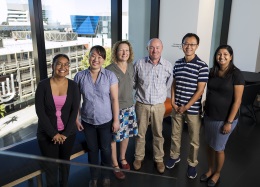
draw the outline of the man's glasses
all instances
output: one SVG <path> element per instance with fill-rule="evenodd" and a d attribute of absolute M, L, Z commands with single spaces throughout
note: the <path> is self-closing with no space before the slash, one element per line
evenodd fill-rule
<path fill-rule="evenodd" d="M 185 47 L 189 47 L 187 46 L 194 47 L 198 45 L 199 44 L 192 44 L 185 43 L 181 44 Z"/>

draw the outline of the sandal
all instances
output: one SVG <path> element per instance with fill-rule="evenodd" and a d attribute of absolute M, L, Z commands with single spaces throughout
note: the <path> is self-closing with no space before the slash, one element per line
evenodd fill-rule
<path fill-rule="evenodd" d="M 121 180 L 125 179 L 125 175 L 120 169 L 118 165 L 117 166 L 113 166 L 113 168 L 115 168 L 113 171 L 114 174 L 116 178 Z"/>
<path fill-rule="evenodd" d="M 130 170 L 130 165 L 128 163 L 124 164 L 122 164 L 122 160 L 123 162 L 125 160 L 127 163 L 126 159 L 125 158 L 120 160 L 122 169 L 129 170 Z"/>

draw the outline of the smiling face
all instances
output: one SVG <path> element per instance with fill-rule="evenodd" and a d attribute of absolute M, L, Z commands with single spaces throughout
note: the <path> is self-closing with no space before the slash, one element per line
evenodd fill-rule
<path fill-rule="evenodd" d="M 120 62 L 127 62 L 128 58 L 129 60 L 130 51 L 129 46 L 125 43 L 123 43 L 119 45 L 117 51 L 117 60 Z"/>
<path fill-rule="evenodd" d="M 195 57 L 195 53 L 198 47 L 198 43 L 197 39 L 193 36 L 191 37 L 186 37 L 184 41 L 183 40 L 182 48 L 185 55 L 185 57 L 187 57 L 191 59 Z"/>
<path fill-rule="evenodd" d="M 216 55 L 216 60 L 218 63 L 220 67 L 224 68 L 228 67 L 228 66 L 232 59 L 232 56 L 227 49 L 219 49 Z"/>
<path fill-rule="evenodd" d="M 148 48 L 149 56 L 152 61 L 157 61 L 157 63 L 160 59 L 163 48 L 162 42 L 158 39 L 152 39 L 149 44 L 147 48 Z"/>
<path fill-rule="evenodd" d="M 69 68 L 70 64 L 68 59 L 64 57 L 59 57 L 54 63 L 52 67 L 53 69 L 54 76 L 59 77 L 64 77 L 68 75 L 69 73 Z"/>
<path fill-rule="evenodd" d="M 89 60 L 90 68 L 93 70 L 97 70 L 101 69 L 102 66 L 105 60 L 97 51 L 98 50 L 93 49 L 90 53 L 89 56 Z"/>

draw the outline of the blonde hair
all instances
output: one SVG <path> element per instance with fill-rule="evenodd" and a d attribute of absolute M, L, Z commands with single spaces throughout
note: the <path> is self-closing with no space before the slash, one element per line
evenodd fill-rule
<path fill-rule="evenodd" d="M 127 44 L 129 46 L 129 50 L 130 54 L 128 59 L 127 61 L 128 63 L 133 62 L 134 58 L 133 50 L 131 45 L 129 41 L 125 40 L 126 41 L 118 41 L 113 45 L 112 52 L 112 56 L 111 58 L 112 62 L 117 62 L 118 60 L 117 55 L 117 51 L 120 44 Z"/>

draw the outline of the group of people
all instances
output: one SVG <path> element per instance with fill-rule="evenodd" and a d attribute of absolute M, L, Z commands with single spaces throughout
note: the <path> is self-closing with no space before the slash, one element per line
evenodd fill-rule
<path fill-rule="evenodd" d="M 157 38 L 152 39 L 147 43 L 148 56 L 138 60 L 133 64 L 134 55 L 131 44 L 127 41 L 119 41 L 114 44 L 112 51 L 112 63 L 105 68 L 101 67 L 106 58 L 106 51 L 102 46 L 96 45 L 91 48 L 89 54 L 89 68 L 77 73 L 73 81 L 66 78 L 69 72 L 69 57 L 61 53 L 54 57 L 52 66 L 53 70 L 53 76 L 40 82 L 37 88 L 35 98 L 36 112 L 39 118 L 37 136 L 42 155 L 51 158 L 69 160 L 77 129 L 84 132 L 88 148 L 88 164 L 99 165 L 99 151 L 101 158 L 101 165 L 114 168 L 113 172 L 116 178 L 124 180 L 125 174 L 119 169 L 130 170 L 130 166 L 126 159 L 126 152 L 130 136 L 135 137 L 135 150 L 133 166 L 136 171 L 140 169 L 145 156 L 146 132 L 150 124 L 153 137 L 153 158 L 158 172 L 162 174 L 165 170 L 163 145 L 165 140 L 162 134 L 165 109 L 164 103 L 167 97 L 167 91 L 171 89 L 172 119 L 170 158 L 166 163 L 166 168 L 171 169 L 180 161 L 181 136 L 184 123 L 188 126 L 190 145 L 189 155 L 187 159 L 187 176 L 193 180 L 197 175 L 196 168 L 198 164 L 198 156 L 202 108 L 201 101 L 204 90 L 207 84 L 204 120 L 205 137 L 207 143 L 208 169 L 199 179 L 203 182 L 208 182 L 208 186 L 214 186 L 218 183 L 225 156 L 224 152 L 225 146 L 230 134 L 236 126 L 238 121 L 238 114 L 244 87 L 244 80 L 240 71 L 233 63 L 234 56 L 232 48 L 228 45 L 220 45 L 215 52 L 213 67 L 209 70 L 207 64 L 200 59 L 196 54 L 200 41 L 198 36 L 193 33 L 187 33 L 182 40 L 182 46 L 184 57 L 176 61 L 174 65 L 162 57 L 163 45 L 161 40 Z M 47 186 L 68 186 L 69 165 L 49 163 L 43 166 L 46 172 Z M 98 169 L 90 167 L 91 177 L 89 186 L 93 187 L 97 186 L 99 174 Z M 110 171 L 103 171 L 102 186 L 110 186 Z M 120 142 L 119 159 L 117 155 L 117 146 L 116 142 Z M 80 97 L 83 101 L 80 108 Z"/>

